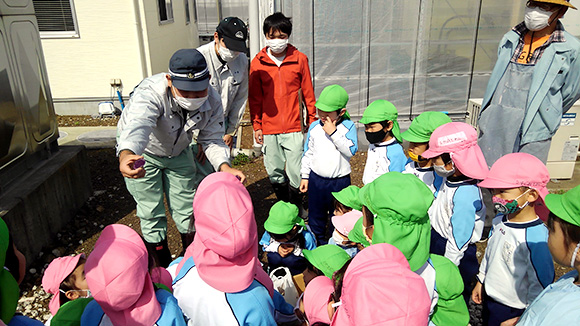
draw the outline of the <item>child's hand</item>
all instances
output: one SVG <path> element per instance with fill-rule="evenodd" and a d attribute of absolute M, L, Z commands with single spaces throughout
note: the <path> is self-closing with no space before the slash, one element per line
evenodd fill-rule
<path fill-rule="evenodd" d="M 308 179 L 302 179 L 300 183 L 299 190 L 302 194 L 303 193 L 307 192 L 308 188 Z"/>
<path fill-rule="evenodd" d="M 515 317 L 504 321 L 499 325 L 501 326 L 515 326 L 518 321 L 520 317 Z"/>
<path fill-rule="evenodd" d="M 280 244 L 278 248 L 278 252 L 282 258 L 286 257 L 291 254 L 294 250 L 294 245 L 288 244 Z"/>
<path fill-rule="evenodd" d="M 337 128 L 336 127 L 337 121 L 335 120 L 336 121 L 331 120 L 331 118 L 327 116 L 322 127 L 325 132 L 329 135 L 330 135 L 335 132 Z"/>
<path fill-rule="evenodd" d="M 481 304 L 483 300 L 482 293 L 482 283 L 481 283 L 478 281 L 475 286 L 472 292 L 472 296 L 471 297 L 473 301 L 477 304 Z"/>

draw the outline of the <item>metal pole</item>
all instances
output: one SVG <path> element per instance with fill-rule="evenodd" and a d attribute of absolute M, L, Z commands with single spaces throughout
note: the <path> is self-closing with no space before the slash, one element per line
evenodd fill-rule
<path fill-rule="evenodd" d="M 250 55 L 250 59 L 253 59 L 260 50 L 260 31 L 261 29 L 259 15 L 259 0 L 249 0 L 249 39 Z"/>

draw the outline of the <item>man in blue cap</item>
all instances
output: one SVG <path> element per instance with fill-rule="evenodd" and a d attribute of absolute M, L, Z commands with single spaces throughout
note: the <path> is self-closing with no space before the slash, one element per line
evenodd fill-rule
<path fill-rule="evenodd" d="M 171 215 L 181 235 L 184 249 L 188 246 L 187 234 L 192 214 L 192 206 L 195 189 L 194 177 L 196 172 L 193 154 L 190 145 L 193 133 L 198 133 L 197 141 L 204 147 L 206 155 L 216 171 L 231 173 L 243 182 L 246 178 L 241 171 L 231 168 L 229 149 L 223 141 L 224 131 L 224 118 L 220 95 L 209 84 L 210 76 L 204 56 L 196 49 L 181 49 L 174 53 L 169 62 L 169 73 L 160 73 L 144 79 L 134 90 L 118 124 L 117 137 L 117 154 L 119 158 L 119 170 L 125 178 L 127 188 L 137 203 L 137 215 L 140 219 L 143 236 L 149 249 L 156 254 L 160 265 L 166 267 L 171 260 L 166 238 L 167 220 L 165 213 L 164 198 L 165 194 Z"/>

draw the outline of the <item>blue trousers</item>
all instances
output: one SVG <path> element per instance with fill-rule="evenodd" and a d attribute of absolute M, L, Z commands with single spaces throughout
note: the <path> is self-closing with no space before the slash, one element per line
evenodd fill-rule
<path fill-rule="evenodd" d="M 332 192 L 337 192 L 345 188 L 351 184 L 350 175 L 337 178 L 324 178 L 311 171 L 309 176 L 308 189 L 308 209 L 309 225 L 316 237 L 318 246 L 326 244 L 331 235 L 333 229 L 331 224 L 330 219 L 334 211 Z"/>
<path fill-rule="evenodd" d="M 496 301 L 490 297 L 484 291 L 484 296 L 482 314 L 482 320 L 484 326 L 498 326 L 504 321 L 512 318 L 517 317 L 522 315 L 525 309 L 521 309 L 513 308 L 503 304 Z"/>
<path fill-rule="evenodd" d="M 475 244 L 469 244 L 468 247 L 463 256 L 458 267 L 464 284 L 464 290 L 463 295 L 467 304 L 469 301 L 473 287 L 473 282 L 479 269 L 479 263 L 476 255 L 477 249 Z M 431 243 L 430 252 L 438 255 L 445 256 L 445 252 L 447 239 L 442 237 L 440 234 L 433 229 L 431 229 Z"/>
<path fill-rule="evenodd" d="M 277 268 L 282 266 L 287 267 L 290 271 L 292 275 L 296 275 L 301 273 L 305 270 L 307 265 L 307 261 L 304 257 L 291 254 L 283 258 L 279 253 L 275 252 L 267 252 L 268 264 L 271 271 Z"/>

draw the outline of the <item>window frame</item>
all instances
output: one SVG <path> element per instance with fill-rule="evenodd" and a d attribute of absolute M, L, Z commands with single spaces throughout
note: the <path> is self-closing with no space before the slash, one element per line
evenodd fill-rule
<path fill-rule="evenodd" d="M 162 25 L 174 23 L 174 19 L 173 0 L 157 0 L 158 17 L 159 25 Z M 160 7 L 161 2 L 165 2 L 165 14 L 167 18 L 164 20 L 162 20 L 161 9 L 161 5 Z"/>
<path fill-rule="evenodd" d="M 39 30 L 39 35 L 41 39 L 63 39 L 80 38 L 79 26 L 75 7 L 74 0 L 58 0 L 61 2 L 68 1 L 70 5 L 71 14 L 72 20 L 74 27 L 74 31 L 40 31 L 40 26 L 38 22 L 37 14 L 35 8 L 35 15 L 37 22 L 37 26 Z"/>

